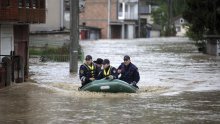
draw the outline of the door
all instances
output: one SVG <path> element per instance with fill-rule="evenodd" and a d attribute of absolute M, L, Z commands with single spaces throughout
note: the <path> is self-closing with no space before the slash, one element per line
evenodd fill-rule
<path fill-rule="evenodd" d="M 12 50 L 12 44 L 13 46 L 12 42 L 12 38 L 10 37 L 2 37 L 1 40 L 1 55 L 10 55 L 10 53 Z"/>

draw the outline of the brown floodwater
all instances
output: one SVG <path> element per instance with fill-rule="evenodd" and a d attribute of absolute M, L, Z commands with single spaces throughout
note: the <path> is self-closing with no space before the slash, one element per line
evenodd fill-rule
<path fill-rule="evenodd" d="M 117 40 L 84 41 L 80 42 L 85 54 L 91 54 L 94 59 L 101 57 L 110 59 L 113 66 L 118 66 L 123 59 L 124 54 L 130 55 L 134 64 L 139 68 L 141 79 L 139 83 L 140 90 L 136 93 L 132 94 L 120 93 L 115 94 L 105 93 L 80 92 L 77 90 L 80 84 L 77 73 L 76 75 L 69 74 L 69 63 L 48 62 L 44 63 L 39 62 L 38 58 L 31 58 L 30 65 L 31 78 L 35 83 L 28 82 L 21 84 L 17 84 L 0 90 L 0 124 L 75 124 L 79 123 L 86 124 L 127 124 L 134 123 L 138 124 L 177 123 L 220 123 L 220 68 L 220 58 L 201 54 L 197 52 L 196 48 L 188 38 L 155 38 L 153 39 Z"/>
<path fill-rule="evenodd" d="M 117 124 L 138 123 L 136 124 L 157 123 L 220 123 L 220 91 L 200 92 L 184 92 L 178 95 L 173 95 L 169 96 L 165 95 L 159 95 L 163 92 L 159 89 L 148 91 L 144 91 L 134 94 L 114 94 L 96 93 L 78 92 L 76 87 L 70 85 L 66 85 L 65 92 L 61 90 L 43 86 L 39 84 L 27 83 L 19 84 L 0 90 L 0 123 L 5 124 L 9 123 L 10 124 L 74 124 L 78 123 L 87 124 L 103 124 L 108 123 Z"/>

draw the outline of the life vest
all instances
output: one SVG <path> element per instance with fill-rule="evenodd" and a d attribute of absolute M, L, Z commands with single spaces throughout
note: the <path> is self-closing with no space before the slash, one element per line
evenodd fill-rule
<path fill-rule="evenodd" d="M 109 76 L 110 74 L 110 72 L 112 68 L 111 65 L 107 71 L 106 70 L 105 68 L 103 71 L 103 73 L 105 77 Z"/>
<path fill-rule="evenodd" d="M 88 72 L 89 70 L 93 78 L 95 77 L 95 70 L 96 68 L 94 64 L 93 65 L 93 62 L 91 66 L 86 64 L 83 65 L 87 68 Z"/>

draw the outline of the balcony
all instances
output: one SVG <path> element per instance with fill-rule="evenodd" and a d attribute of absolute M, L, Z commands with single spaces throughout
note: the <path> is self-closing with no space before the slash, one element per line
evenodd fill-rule
<path fill-rule="evenodd" d="M 18 4 L 18 0 L 10 0 L 9 5 L 6 6 L 2 6 L 2 5 L 6 5 L 4 4 L 1 5 L 1 2 L 0 3 L 0 22 L 4 22 L 19 23 L 45 23 L 46 16 L 46 12 L 44 4 L 45 4 L 45 0 L 37 0 L 39 1 L 38 3 L 42 2 L 41 3 L 39 7 L 34 4 L 34 6 L 29 3 L 28 4 L 24 1 L 20 4 Z M 29 5 L 28 7 L 26 6 L 21 6 L 24 5 Z M 11 5 L 10 3 L 11 1 Z"/>
<path fill-rule="evenodd" d="M 0 9 L 0 22 L 10 22 L 27 23 L 45 23 L 45 9 L 37 9 L 21 8 L 16 9 L 12 8 L 8 8 L 10 9 Z"/>
<path fill-rule="evenodd" d="M 151 14 L 151 6 L 149 5 L 141 5 L 143 6 L 139 6 L 139 14 L 143 15 L 146 14 Z"/>
<path fill-rule="evenodd" d="M 118 19 L 121 20 L 138 20 L 138 4 L 137 0 L 131 0 L 127 1 L 119 1 L 118 6 Z"/>
<path fill-rule="evenodd" d="M 118 18 L 121 20 L 138 20 L 138 16 L 137 12 L 136 14 L 129 12 L 119 12 L 118 14 Z"/>

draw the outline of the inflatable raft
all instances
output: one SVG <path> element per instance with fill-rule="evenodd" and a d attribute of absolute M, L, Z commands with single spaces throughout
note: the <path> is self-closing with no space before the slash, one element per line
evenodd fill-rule
<path fill-rule="evenodd" d="M 116 79 L 109 81 L 111 80 L 102 79 L 100 80 L 96 80 L 92 82 L 87 84 L 81 88 L 80 87 L 79 91 L 83 91 L 98 92 L 102 92 L 117 93 L 121 92 L 122 93 L 135 93 L 137 90 L 137 88 L 121 80 Z"/>

